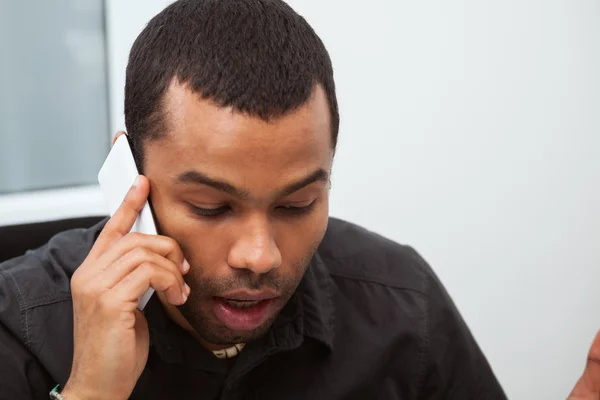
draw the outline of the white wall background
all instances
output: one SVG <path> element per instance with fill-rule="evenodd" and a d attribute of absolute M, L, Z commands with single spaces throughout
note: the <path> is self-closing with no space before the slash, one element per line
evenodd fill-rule
<path fill-rule="evenodd" d="M 581 372 L 587 349 L 600 323 L 600 102 L 600 1 L 589 0 L 428 1 L 372 0 L 368 2 L 344 0 L 290 0 L 292 7 L 305 16 L 326 43 L 334 62 L 342 119 L 332 194 L 331 214 L 352 220 L 401 242 L 415 246 L 433 266 L 446 285 L 483 348 L 511 399 L 564 399 Z M 122 104 L 125 67 L 130 46 L 148 19 L 168 4 L 167 0 L 107 0 L 111 90 L 112 132 L 123 128 Z M 0 199 L 0 222 L 10 220 L 5 208 L 11 206 L 11 220 L 39 219 L 41 215 L 85 214 L 102 210 L 100 194 L 92 188 L 89 193 L 63 197 L 71 204 L 29 214 L 22 201 Z"/>

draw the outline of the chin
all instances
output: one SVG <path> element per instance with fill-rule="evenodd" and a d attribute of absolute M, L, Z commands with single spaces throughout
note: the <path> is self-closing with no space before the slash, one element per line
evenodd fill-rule
<path fill-rule="evenodd" d="M 226 328 L 221 332 L 206 332 L 203 336 L 204 340 L 212 344 L 219 345 L 232 345 L 240 343 L 247 343 L 259 339 L 267 334 L 272 324 L 270 323 L 251 331 L 246 331 L 242 332 L 238 331 L 233 331 Z"/>

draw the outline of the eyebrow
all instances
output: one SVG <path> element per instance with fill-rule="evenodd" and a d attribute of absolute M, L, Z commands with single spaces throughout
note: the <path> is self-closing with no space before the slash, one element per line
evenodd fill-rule
<path fill-rule="evenodd" d="M 196 184 L 205 185 L 226 193 L 235 197 L 242 199 L 247 199 L 250 195 L 248 190 L 237 188 L 230 183 L 212 178 L 205 174 L 195 170 L 189 170 L 179 174 L 176 178 L 176 182 L 180 184 Z M 321 168 L 303 178 L 286 186 L 278 192 L 277 197 L 283 197 L 291 194 L 313 183 L 325 181 L 329 181 L 329 173 Z"/>

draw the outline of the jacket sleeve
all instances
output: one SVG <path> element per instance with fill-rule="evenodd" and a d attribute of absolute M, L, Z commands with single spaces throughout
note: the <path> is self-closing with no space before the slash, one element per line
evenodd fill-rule
<path fill-rule="evenodd" d="M 422 399 L 499 400 L 507 398 L 490 365 L 449 295 L 431 268 L 424 262 L 428 275 L 425 285 L 426 301 L 425 318 L 426 323 L 423 340 L 425 352 L 423 367 L 419 381 L 418 398 Z"/>
<path fill-rule="evenodd" d="M 49 398 L 48 393 L 53 388 L 50 376 L 42 364 L 28 346 L 28 342 L 32 333 L 30 316 L 23 306 L 23 291 L 15 286 L 15 272 L 24 273 L 26 264 L 20 263 L 18 258 L 0 264 L 0 400 L 15 400 L 45 399 Z"/>
<path fill-rule="evenodd" d="M 28 400 L 47 399 L 49 391 L 53 388 L 53 384 L 47 372 L 29 351 L 4 325 L 0 323 L 0 400 Z"/>

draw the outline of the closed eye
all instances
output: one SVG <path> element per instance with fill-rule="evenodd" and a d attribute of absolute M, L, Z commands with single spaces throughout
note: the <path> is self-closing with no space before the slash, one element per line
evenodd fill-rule
<path fill-rule="evenodd" d="M 314 205 L 314 201 L 309 204 L 304 206 L 298 206 L 286 205 L 277 207 L 279 210 L 285 213 L 292 215 L 299 215 L 310 212 L 311 211 Z"/>
<path fill-rule="evenodd" d="M 220 216 L 230 211 L 231 207 L 227 205 L 215 208 L 205 208 L 196 206 L 189 204 L 191 211 L 195 214 L 202 217 L 212 218 Z M 288 215 L 293 216 L 305 214 L 312 210 L 315 202 L 314 201 L 309 204 L 302 206 L 284 205 L 275 207 L 277 210 Z"/>
<path fill-rule="evenodd" d="M 228 211 L 229 211 L 230 207 L 228 206 L 223 206 L 216 208 L 203 208 L 191 205 L 190 205 L 192 212 L 197 215 L 204 217 L 216 217 L 223 214 Z"/>

